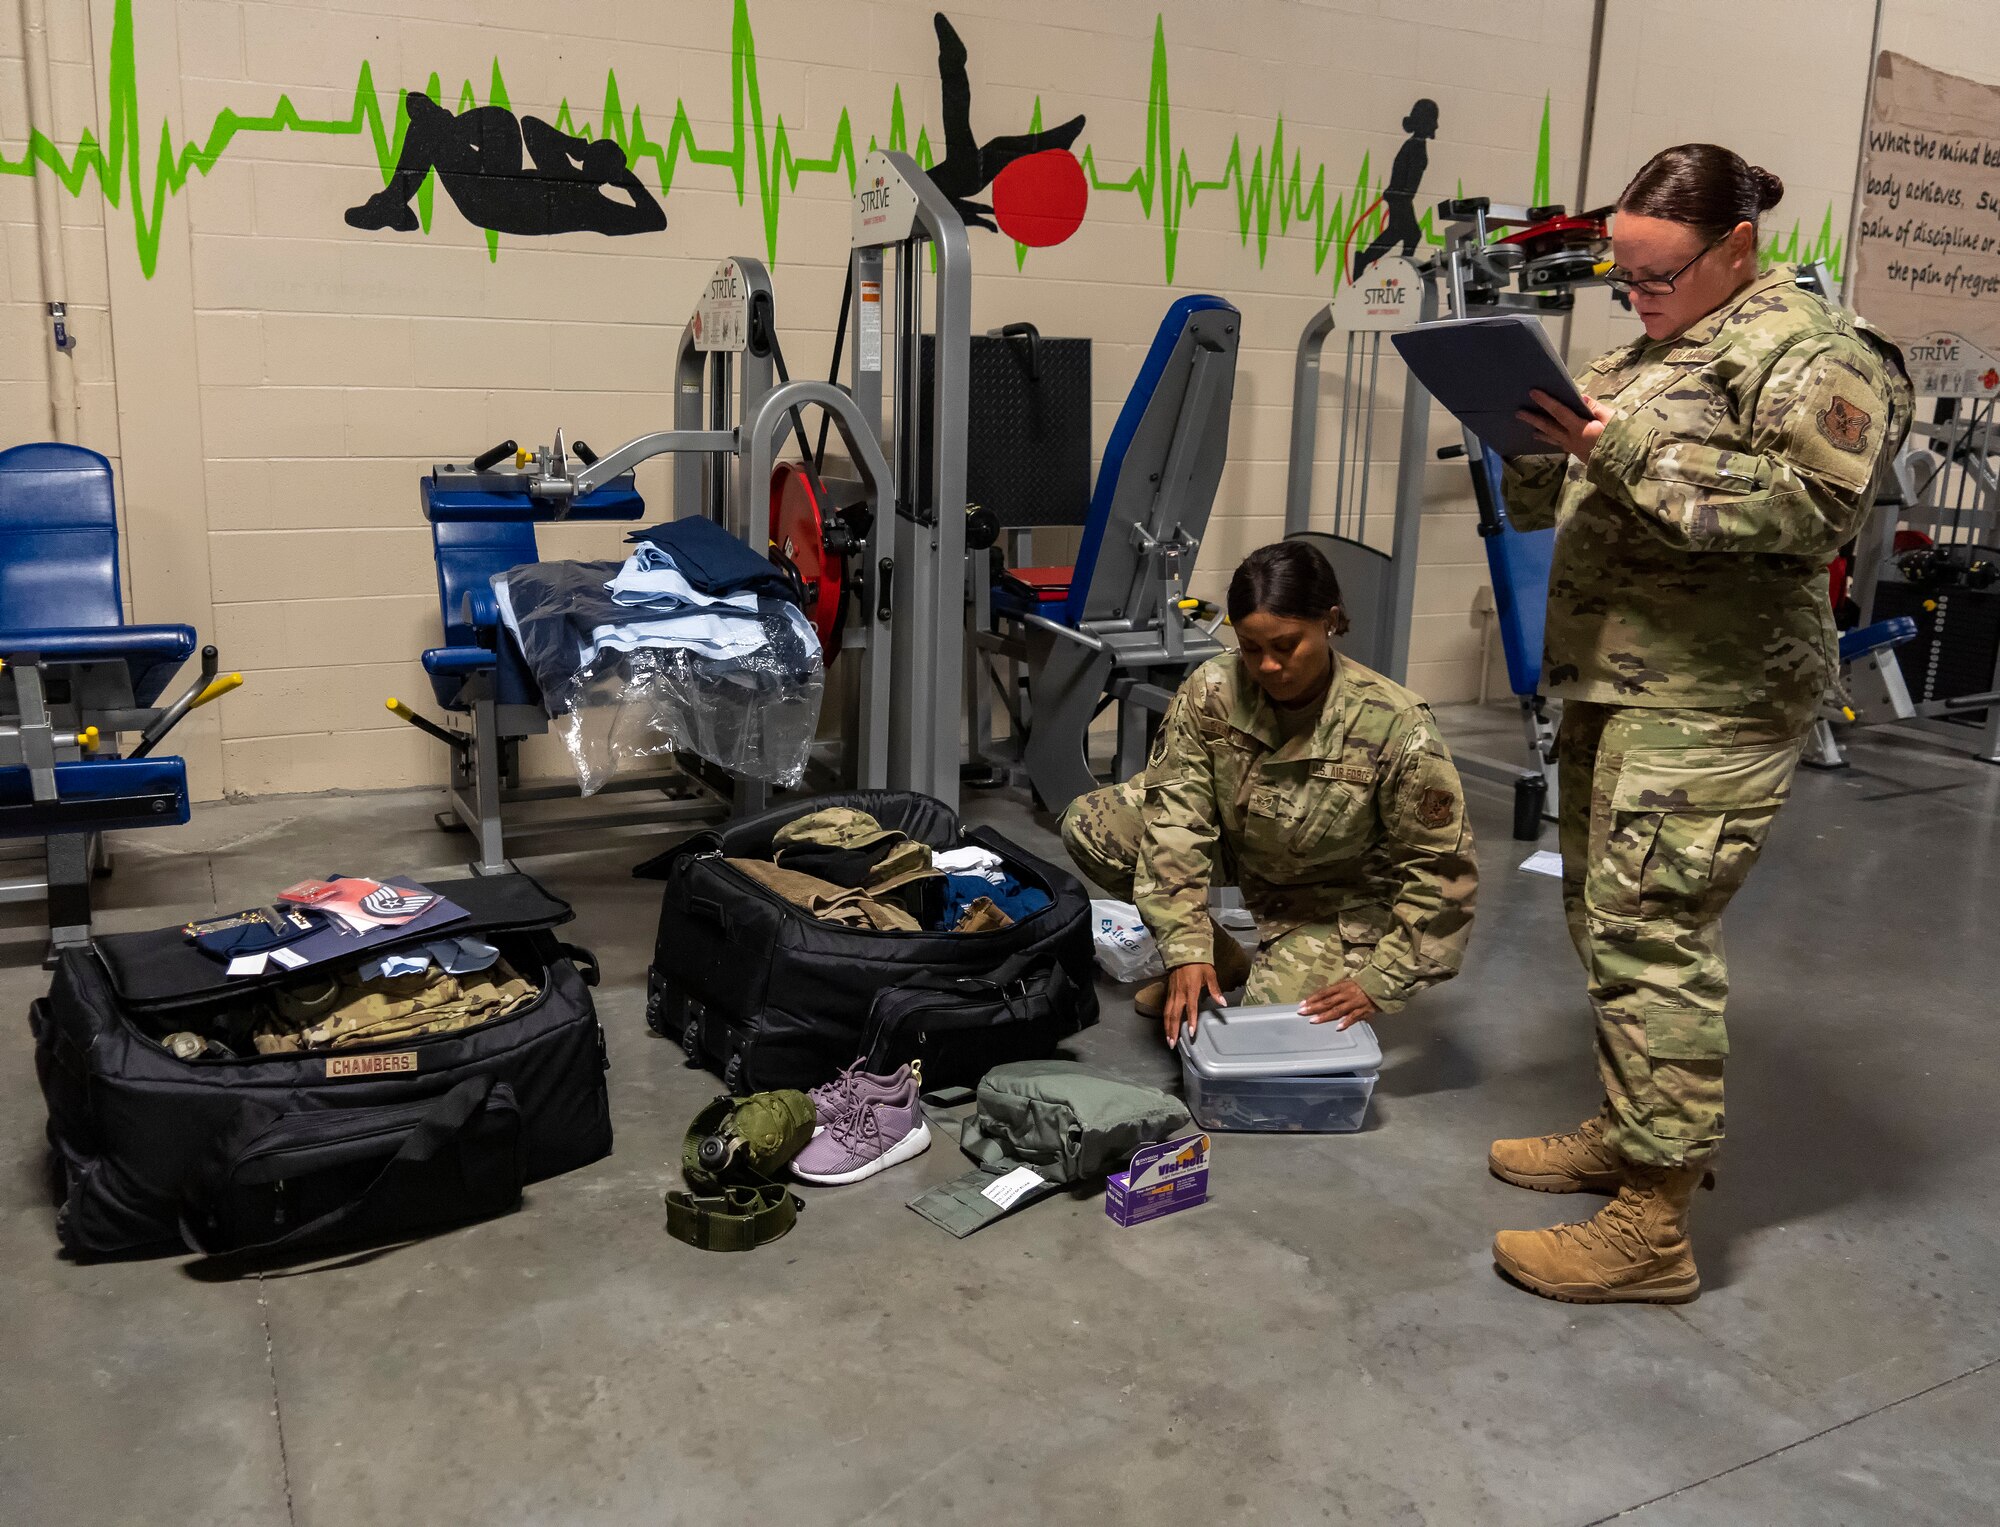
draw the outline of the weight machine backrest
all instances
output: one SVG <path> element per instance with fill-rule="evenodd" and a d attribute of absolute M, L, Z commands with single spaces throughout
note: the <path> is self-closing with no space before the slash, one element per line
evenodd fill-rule
<path fill-rule="evenodd" d="M 122 625 L 118 538 L 111 469 L 107 459 L 95 451 L 60 443 L 35 443 L 0 451 L 0 627 L 17 632 Z"/>
<path fill-rule="evenodd" d="M 1232 304 L 1212 295 L 1193 295 L 1176 300 L 1166 313 L 1107 443 L 1067 598 L 1054 617 L 1073 627 L 1087 620 L 1146 620 L 1160 613 L 1151 608 L 1158 590 L 1148 577 L 1148 559 L 1134 534 L 1135 529 L 1157 530 L 1154 513 L 1164 494 L 1176 512 L 1178 531 L 1193 545 L 1203 536 L 1225 462 L 1241 319 Z M 1206 395 L 1189 411 L 1190 391 L 1205 374 Z M 1193 570 L 1191 548 L 1185 571 Z"/>

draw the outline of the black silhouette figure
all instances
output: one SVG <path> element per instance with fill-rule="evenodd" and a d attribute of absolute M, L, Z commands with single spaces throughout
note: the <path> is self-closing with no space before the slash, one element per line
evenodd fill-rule
<path fill-rule="evenodd" d="M 981 146 L 974 138 L 970 119 L 971 93 L 966 67 L 969 53 L 943 12 L 933 17 L 938 38 L 945 137 L 945 157 L 928 171 L 931 181 L 947 197 L 965 224 L 997 232 L 990 205 L 970 199 L 985 188 L 1011 163 L 1030 154 L 1069 147 L 1081 132 L 1086 120 L 1081 114 L 1054 128 L 1038 132 L 993 137 Z"/>
<path fill-rule="evenodd" d="M 612 140 L 591 140 L 567 134 L 534 117 L 519 117 L 498 106 L 476 107 L 456 116 L 420 92 L 407 95 L 409 123 L 393 178 L 385 189 L 345 214 L 346 223 L 359 229 L 415 231 L 420 221 L 408 203 L 433 168 L 454 204 L 469 223 L 490 231 L 534 236 L 583 231 L 618 236 L 664 230 L 667 219 L 658 201 L 629 168 L 623 149 Z M 524 148 L 533 168 L 523 167 Z"/>
<path fill-rule="evenodd" d="M 1438 126 L 1438 106 L 1429 98 L 1419 98 L 1401 124 L 1411 135 L 1394 158 L 1389 181 L 1381 196 L 1388 213 L 1385 229 L 1366 249 L 1355 254 L 1352 275 L 1358 281 L 1365 270 L 1400 241 L 1404 258 L 1413 256 L 1423 233 L 1414 210 L 1415 197 L 1428 165 L 1426 141 L 1435 137 Z"/>

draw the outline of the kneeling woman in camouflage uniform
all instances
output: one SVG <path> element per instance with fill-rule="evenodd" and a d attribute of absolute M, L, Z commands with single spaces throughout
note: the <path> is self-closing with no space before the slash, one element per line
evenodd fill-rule
<path fill-rule="evenodd" d="M 1520 457 L 1506 470 L 1506 499 L 1519 527 L 1556 526 L 1546 630 L 1547 684 L 1564 705 L 1559 738 L 1563 894 L 1571 938 L 1585 965 L 1606 1104 L 1569 1134 L 1494 1142 L 1489 1167 L 1502 1180 L 1547 1192 L 1613 1192 L 1614 1201 L 1587 1223 L 1497 1237 L 1495 1262 L 1530 1290 L 1563 1300 L 1682 1302 L 1700 1291 L 1686 1231 L 1690 1196 L 1723 1138 L 1724 966 L 1719 918 L 1762 849 L 1837 659 L 1824 569 L 1835 550 L 1861 527 L 1878 463 L 1908 428 L 1912 397 L 1895 348 L 1797 284 L 1789 267 L 1758 275 L 1756 221 L 1783 193 L 1777 178 L 1713 144 L 1666 149 L 1639 171 L 1617 204 L 1612 284 L 1629 292 L 1646 335 L 1594 361 L 1578 379 L 1592 416 L 1583 419 L 1539 393 L 1545 413 L 1525 412 L 1554 454 Z"/>
<path fill-rule="evenodd" d="M 1305 542 L 1287 541 L 1254 551 L 1234 573 L 1226 602 L 1239 649 L 1202 665 L 1179 689 L 1141 776 L 1079 798 L 1065 811 L 1060 828 L 1068 852 L 1091 881 L 1137 905 L 1168 966 L 1167 980 L 1141 991 L 1134 1003 L 1144 1015 L 1163 1017 L 1167 1042 L 1194 1028 L 1198 1005 L 1246 980 L 1249 1004 L 1297 1002 L 1317 1021 L 1351 1022 L 1400 1008 L 1416 991 L 1457 974 L 1469 932 L 1478 875 L 1458 777 L 1426 705 L 1413 693 L 1335 652 L 1333 638 L 1346 629 L 1336 577 L 1323 556 Z M 1237 885 L 1260 928 L 1255 961 L 1207 913 L 1211 885 Z"/>

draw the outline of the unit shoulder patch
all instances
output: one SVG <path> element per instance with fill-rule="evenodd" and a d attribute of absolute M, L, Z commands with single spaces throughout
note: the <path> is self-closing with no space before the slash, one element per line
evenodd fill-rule
<path fill-rule="evenodd" d="M 1867 432 L 1872 420 L 1872 414 L 1836 395 L 1816 417 L 1817 428 L 1823 437 L 1838 450 L 1859 454 L 1865 449 Z"/>
<path fill-rule="evenodd" d="M 1434 787 L 1423 790 L 1417 809 L 1417 819 L 1425 829 L 1440 829 L 1451 824 L 1456 814 L 1457 807 L 1455 795 L 1448 789 Z"/>

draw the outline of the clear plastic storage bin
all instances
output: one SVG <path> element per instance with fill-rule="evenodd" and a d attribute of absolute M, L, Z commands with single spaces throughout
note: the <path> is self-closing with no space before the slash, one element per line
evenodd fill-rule
<path fill-rule="evenodd" d="M 1183 1056 L 1182 1069 L 1185 1099 L 1197 1125 L 1213 1131 L 1317 1132 L 1352 1132 L 1362 1129 L 1376 1080 L 1376 1074 L 1206 1079 Z"/>
<path fill-rule="evenodd" d="M 1370 1025 L 1358 1023 L 1345 1030 L 1311 1023 L 1288 1004 L 1203 1012 L 1194 1039 L 1180 1046 L 1185 1099 L 1198 1125 L 1215 1131 L 1350 1132 L 1362 1129 L 1382 1058 L 1379 1043 Z"/>

